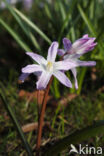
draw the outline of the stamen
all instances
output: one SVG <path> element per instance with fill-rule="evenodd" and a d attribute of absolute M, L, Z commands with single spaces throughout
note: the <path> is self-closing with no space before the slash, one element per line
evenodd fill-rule
<path fill-rule="evenodd" d="M 48 62 L 46 66 L 47 70 L 49 71 L 53 69 L 53 63 L 49 61 Z"/>

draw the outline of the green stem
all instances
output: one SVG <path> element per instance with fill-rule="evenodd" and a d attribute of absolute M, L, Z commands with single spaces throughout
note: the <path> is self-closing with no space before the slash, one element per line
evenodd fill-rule
<path fill-rule="evenodd" d="M 10 106 L 5 99 L 5 98 L 0 91 L 0 96 L 3 103 L 9 115 L 13 122 L 20 137 L 27 152 L 29 156 L 33 156 L 32 151 L 24 135 L 18 122 Z"/>

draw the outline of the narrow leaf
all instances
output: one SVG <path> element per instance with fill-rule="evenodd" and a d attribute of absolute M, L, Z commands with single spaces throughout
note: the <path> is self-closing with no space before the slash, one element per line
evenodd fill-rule
<path fill-rule="evenodd" d="M 67 15 L 64 21 L 60 32 L 58 41 L 60 42 L 62 35 L 69 21 L 71 13 L 72 13 L 74 7 L 77 2 L 77 0 L 72 1 L 69 3 L 71 3 L 69 11 L 67 14 Z"/>
<path fill-rule="evenodd" d="M 62 17 L 63 21 L 64 21 L 66 17 L 66 13 L 62 2 L 59 0 L 58 1 L 58 3 Z"/>
<path fill-rule="evenodd" d="M 88 27 L 89 30 L 93 36 L 97 37 L 98 35 L 96 30 L 95 29 L 87 16 L 84 12 L 80 5 L 78 3 L 78 6 L 77 6 L 81 16 Z M 99 53 L 98 58 L 104 57 L 104 51 L 103 53 L 104 49 L 103 50 L 102 45 L 101 41 L 97 41 L 100 43 L 98 43 L 98 47 L 101 52 Z"/>
<path fill-rule="evenodd" d="M 15 30 L 14 32 L 11 27 L 8 25 L 0 18 L 0 23 L 12 36 L 22 48 L 26 51 L 31 51 L 31 50 L 22 40 L 17 34 L 16 32 L 15 34 Z"/>
<path fill-rule="evenodd" d="M 40 50 L 40 47 L 38 43 L 33 35 L 29 29 L 29 27 L 28 29 L 26 25 L 24 25 L 24 24 L 20 17 L 19 17 L 10 5 L 5 1 L 5 3 L 7 7 L 15 19 L 18 23 L 19 25 L 27 36 L 29 38 L 30 38 L 34 46 L 39 50 Z"/>
<path fill-rule="evenodd" d="M 95 123 L 91 126 L 89 126 L 81 130 L 77 130 L 77 131 L 73 133 L 68 136 L 67 136 L 62 139 L 61 139 L 58 141 L 47 150 L 45 154 L 46 156 L 50 156 L 50 153 L 55 156 L 62 151 L 66 149 L 72 144 L 76 144 L 89 139 L 89 138 L 94 137 L 97 135 L 104 134 L 104 119 L 103 121 L 99 121 Z"/>
<path fill-rule="evenodd" d="M 9 115 L 13 122 L 18 133 L 20 137 L 27 152 L 29 156 L 33 156 L 32 151 L 24 135 L 18 122 L 10 106 L 7 102 L 5 98 L 1 93 L 0 91 L 0 97 Z"/>
<path fill-rule="evenodd" d="M 32 22 L 21 12 L 17 9 L 15 8 L 12 9 L 23 19 L 21 20 L 23 20 L 32 28 L 44 39 L 50 44 L 51 44 L 51 41 L 40 29 Z"/>
<path fill-rule="evenodd" d="M 88 18 L 84 12 L 79 4 L 78 5 L 78 9 L 81 15 L 89 29 L 92 34 L 92 35 L 96 36 L 96 32 L 94 28 L 90 22 Z"/>

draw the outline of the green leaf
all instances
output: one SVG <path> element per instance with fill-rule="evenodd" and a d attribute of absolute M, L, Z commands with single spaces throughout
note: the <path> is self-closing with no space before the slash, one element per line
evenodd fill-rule
<path fill-rule="evenodd" d="M 97 135 L 104 134 L 104 120 L 102 121 L 98 121 L 91 126 L 89 126 L 81 130 L 77 130 L 77 131 L 73 133 L 68 136 L 64 137 L 64 138 L 59 140 L 46 151 L 45 156 L 50 156 L 50 153 L 55 156 L 62 151 L 66 149 L 71 145 L 69 144 L 74 144 L 81 143 L 81 142 L 86 140 L 92 137 L 95 137 Z"/>
<path fill-rule="evenodd" d="M 40 49 L 40 47 L 38 43 L 33 35 L 29 29 L 29 28 L 26 27 L 28 26 L 24 25 L 24 24 L 20 17 L 18 17 L 18 16 L 11 6 L 12 5 L 9 5 L 5 0 L 5 3 L 7 7 L 13 16 L 20 26 L 24 32 L 27 36 L 29 38 L 30 38 L 33 44 L 34 46 L 35 44 L 35 46 L 39 51 Z"/>
<path fill-rule="evenodd" d="M 33 156 L 32 150 L 27 141 L 24 135 L 18 122 L 10 106 L 10 104 L 8 104 L 3 94 L 0 92 L 0 97 L 9 115 L 13 122 L 14 126 L 16 129 L 19 135 L 26 150 L 29 156 Z"/>
<path fill-rule="evenodd" d="M 68 23 L 71 16 L 71 14 L 75 5 L 77 2 L 77 0 L 72 1 L 70 2 L 71 4 L 70 3 L 70 8 L 64 21 L 60 32 L 58 41 L 60 42 L 62 35 L 65 29 L 66 28 Z"/>
<path fill-rule="evenodd" d="M 59 86 L 59 82 L 55 77 L 53 81 L 54 88 L 54 92 L 55 98 L 59 98 L 60 97 Z"/>
<path fill-rule="evenodd" d="M 87 69 L 85 66 L 82 70 L 81 68 L 81 74 L 79 76 L 79 82 L 78 87 L 77 94 L 80 95 L 83 83 L 86 73 Z"/>
<path fill-rule="evenodd" d="M 87 16 L 84 12 L 80 5 L 78 3 L 78 6 L 77 6 L 81 16 L 82 16 L 82 17 L 84 21 L 88 27 L 89 30 L 93 36 L 97 37 L 98 36 L 97 32 L 90 21 Z M 104 57 L 104 51 L 103 53 L 104 49 L 103 47 L 102 49 L 102 43 L 99 41 L 98 40 L 99 44 L 98 42 L 98 47 L 101 52 L 100 51 L 99 55 L 96 56 L 100 58 Z"/>
<path fill-rule="evenodd" d="M 80 5 L 78 3 L 78 9 L 81 15 L 89 29 L 92 34 L 92 35 L 96 36 L 96 32 L 90 21 L 84 12 Z"/>
<path fill-rule="evenodd" d="M 61 107 L 60 104 L 59 104 L 55 112 L 55 114 L 53 118 L 52 119 L 52 127 L 51 125 L 52 129 L 54 129 L 55 124 L 57 117 L 57 116 L 59 112 Z M 52 137 L 52 133 L 50 133 L 50 137 Z"/>
<path fill-rule="evenodd" d="M 15 34 L 15 30 L 14 32 L 11 27 L 8 25 L 0 18 L 0 23 L 12 36 L 22 48 L 26 51 L 31 51 L 31 50 L 22 40 L 19 35 L 18 36 L 16 32 Z"/>
<path fill-rule="evenodd" d="M 60 10 L 63 21 L 65 20 L 66 16 L 66 14 L 63 3 L 61 2 L 63 1 L 58 0 L 58 3 Z"/>
<path fill-rule="evenodd" d="M 52 20 L 52 15 L 48 4 L 46 2 L 44 5 L 45 12 L 48 17 L 48 18 Z"/>
<path fill-rule="evenodd" d="M 29 31 L 28 34 L 32 42 L 35 46 L 35 48 L 37 48 L 40 52 L 41 47 L 40 49 L 40 46 L 37 41 L 35 37 L 32 33 L 33 32 Z"/>
<path fill-rule="evenodd" d="M 23 20 L 32 28 L 44 39 L 50 44 L 51 44 L 51 41 L 40 29 L 32 22 L 21 12 L 17 9 L 15 8 L 12 9 L 19 15 L 17 16 L 20 16 L 22 20 Z"/>

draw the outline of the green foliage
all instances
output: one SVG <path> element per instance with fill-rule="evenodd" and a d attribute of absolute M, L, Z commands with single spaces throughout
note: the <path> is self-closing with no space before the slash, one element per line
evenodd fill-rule
<path fill-rule="evenodd" d="M 0 21 L 0 25 L 1 23 L 4 27 L 13 37 L 22 48 L 27 51 L 31 51 L 27 45 L 21 40 L 20 36 L 16 35 L 18 34 L 14 32 L 1 18 Z"/>
<path fill-rule="evenodd" d="M 26 150 L 29 155 L 30 156 L 34 155 L 32 153 L 32 151 L 26 139 L 25 138 L 25 137 L 18 122 L 10 106 L 6 100 L 3 94 L 0 92 L 0 97 L 3 102 L 4 105 L 6 109 L 14 124 L 16 129 L 20 136 L 24 146 Z"/>
<path fill-rule="evenodd" d="M 68 136 L 67 136 L 62 139 L 61 139 L 57 142 L 51 147 L 50 147 L 46 153 L 45 154 L 46 156 L 50 156 L 50 154 L 56 156 L 54 155 L 59 155 L 57 154 L 69 147 L 70 144 L 74 144 L 79 143 L 85 140 L 100 134 L 103 133 L 104 129 L 104 121 L 99 121 L 97 122 L 91 126 L 89 126 L 81 130 L 77 131 L 73 133 Z"/>
<path fill-rule="evenodd" d="M 71 101 L 67 107 L 61 107 L 61 104 L 54 112 L 52 107 L 50 110 L 49 108 L 47 114 L 46 119 L 51 121 L 54 132 L 43 134 L 47 137 L 51 136 L 52 137 L 57 138 L 63 137 L 76 129 L 82 129 L 93 122 L 93 120 L 100 120 L 104 119 L 104 113 L 103 109 L 104 105 L 104 96 L 103 92 L 97 93 L 96 89 L 97 90 L 102 88 L 104 73 L 104 27 L 104 8 L 103 1 L 91 0 L 84 1 L 80 0 L 57 0 L 55 1 L 51 0 L 49 1 L 43 0 L 42 3 L 38 0 L 35 0 L 33 4 L 32 8 L 28 13 L 19 6 L 18 5 L 16 9 L 7 3 L 6 4 L 6 10 L 0 10 L 0 40 L 2 43 L 3 37 L 6 43 L 9 39 L 9 45 L 7 43 L 7 47 L 0 44 L 0 62 L 2 57 L 8 62 L 0 64 L 3 69 L 4 70 L 0 69 L 0 84 L 2 86 L 0 90 L 3 94 L 5 93 L 1 89 L 3 87 L 7 96 L 8 102 L 6 104 L 4 100 L 4 104 L 8 109 L 9 103 L 14 107 L 16 115 L 21 124 L 21 125 L 30 122 L 37 121 L 37 109 L 36 102 L 30 102 L 28 108 L 25 99 L 22 101 L 19 100 L 18 93 L 18 88 L 15 83 L 16 83 L 19 75 L 21 66 L 27 63 L 28 60 L 19 52 L 30 51 L 34 51 L 44 56 L 47 54 L 47 49 L 53 40 L 58 40 L 61 48 L 63 47 L 62 42 L 62 37 L 67 37 L 73 42 L 84 34 L 88 33 L 90 37 L 96 37 L 98 44 L 95 49 L 91 53 L 87 54 L 82 57 L 83 60 L 96 60 L 97 62 L 96 72 L 97 80 L 93 81 L 91 79 L 91 70 L 87 68 L 78 68 L 78 77 L 79 89 L 76 91 L 74 88 L 69 91 L 69 90 L 60 85 L 56 78 L 55 78 L 51 87 L 51 91 L 57 101 L 54 101 L 59 104 L 59 98 L 63 98 L 63 94 L 67 98 L 70 92 L 75 93 L 79 95 L 75 100 Z M 20 147 L 20 153 L 16 151 L 17 146 L 21 143 L 20 142 L 16 135 L 15 131 L 11 130 L 12 129 L 11 122 L 5 121 L 4 117 L 0 116 L 1 125 L 4 125 L 4 129 L 6 127 L 10 127 L 9 131 L 5 137 L 0 141 L 2 143 L 2 147 L 0 147 L 0 155 L 4 151 L 6 147 L 7 141 L 12 142 L 13 140 L 13 147 L 15 150 L 10 150 L 11 155 L 18 155 L 22 152 L 25 153 L 22 147 Z M 97 137 L 98 139 L 95 137 L 93 142 L 89 141 L 95 145 L 104 144 L 104 138 L 99 136 L 94 130 L 94 133 L 90 131 L 90 127 L 86 133 L 86 137 L 98 136 Z M 36 136 L 32 131 L 26 135 L 27 139 L 31 146 L 35 145 L 36 140 Z M 7 58 L 13 49 L 14 53 L 15 61 L 13 65 L 5 63 L 9 62 Z M 73 141 L 76 134 L 74 132 L 70 141 L 70 134 L 68 140 L 68 144 Z M 60 142 L 61 146 L 66 148 L 66 139 L 64 143 Z M 83 137 L 82 142 L 85 138 L 83 136 L 83 130 L 82 133 L 78 133 L 78 135 Z M 58 146 L 54 145 L 57 151 L 60 151 Z M 69 71 L 67 74 L 72 81 Z M 31 88 L 31 84 L 29 84 L 27 88 Z M 98 131 L 101 131 L 102 127 L 98 128 Z M 25 144 L 24 136 L 22 139 Z M 9 33 L 12 37 L 12 38 L 7 34 Z M 82 90 L 84 94 L 82 97 Z M 4 105 L 3 104 L 1 101 L 0 104 Z M 10 110 L 10 116 L 12 113 Z M 3 110 L 4 115 L 5 110 Z M 17 125 L 18 128 L 18 122 Z"/>
<path fill-rule="evenodd" d="M 41 40 L 38 38 L 41 38 L 50 44 L 53 39 L 58 40 L 61 44 L 62 42 L 62 38 L 66 36 L 67 37 L 74 42 L 76 38 L 80 38 L 83 34 L 88 33 L 92 36 L 97 37 L 98 47 L 90 55 L 92 59 L 103 60 L 104 58 L 103 53 L 104 49 L 103 42 L 102 37 L 103 39 L 103 33 L 101 32 L 101 28 L 99 31 L 99 20 L 104 17 L 103 16 L 103 7 L 101 10 L 101 2 L 97 2 L 93 0 L 85 2 L 86 1 L 76 1 L 78 0 L 70 1 L 60 1 L 58 0 L 54 2 L 50 1 L 50 2 L 43 1 L 42 4 L 38 1 L 36 1 L 33 5 L 32 12 L 31 10 L 30 18 L 34 21 L 36 21 L 37 25 L 33 22 L 20 11 L 16 8 L 12 7 L 6 2 L 6 5 L 9 11 L 17 22 L 20 30 L 20 27 L 24 33 L 28 38 L 36 49 L 42 54 L 42 47 L 44 47 L 44 45 L 40 46 L 42 45 L 36 40 Z M 26 43 L 28 42 L 22 39 L 21 40 L 21 35 L 16 32 L 8 25 L 1 18 L 0 22 L 14 38 L 22 48 L 26 51 L 32 51 L 32 46 Z M 82 71 L 81 74 L 81 80 L 79 77 L 79 84 L 80 86 L 78 91 L 76 91 L 80 94 L 82 87 L 83 81 L 86 74 L 87 73 Z M 59 85 L 58 81 L 56 84 L 57 79 L 54 84 L 54 88 L 52 89 L 56 88 L 57 92 L 57 96 L 55 97 L 60 97 L 59 89 Z M 40 37 L 36 35 L 39 33 Z"/>

